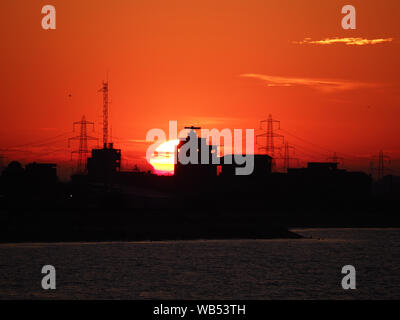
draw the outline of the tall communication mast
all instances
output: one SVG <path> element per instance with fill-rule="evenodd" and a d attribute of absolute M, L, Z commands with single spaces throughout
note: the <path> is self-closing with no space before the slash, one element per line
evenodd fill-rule
<path fill-rule="evenodd" d="M 109 91 L 108 81 L 103 81 L 103 83 L 102 88 L 98 91 L 103 93 L 103 143 L 104 149 L 106 149 L 108 144 L 108 118 L 109 114 L 108 105 L 109 104 L 108 97 L 108 89 Z"/>

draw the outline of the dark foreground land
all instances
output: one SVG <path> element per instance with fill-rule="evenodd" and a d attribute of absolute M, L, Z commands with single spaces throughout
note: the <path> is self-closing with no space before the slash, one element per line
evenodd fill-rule
<path fill-rule="evenodd" d="M 197 214 L 193 216 L 188 212 L 177 214 L 159 211 L 155 212 L 105 211 L 92 211 L 60 212 L 44 211 L 40 213 L 26 212 L 15 212 L 3 215 L 1 221 L 0 242 L 38 242 L 111 241 L 150 241 L 173 240 L 206 239 L 233 239 L 237 238 L 256 239 L 291 238 L 302 238 L 282 226 L 266 219 L 251 217 L 238 216 L 229 218 L 225 215 L 213 216 Z"/>
<path fill-rule="evenodd" d="M 19 242 L 80 242 L 113 241 L 151 241 L 174 240 L 219 239 L 293 239 L 302 237 L 288 229 L 293 228 L 343 228 L 400 227 L 400 220 L 397 214 L 366 212 L 355 213 L 326 211 L 290 212 L 247 211 L 243 209 L 217 212 L 212 210 L 208 212 L 203 211 L 176 209 L 125 209 L 72 209 L 64 210 L 44 209 L 38 210 L 34 208 L 22 210 L 2 210 L 0 217 L 0 242 L 6 243 Z"/>
<path fill-rule="evenodd" d="M 359 193 L 341 189 L 337 191 L 326 188 L 296 188 L 288 189 L 286 184 L 280 186 L 276 183 L 270 186 L 243 180 L 231 184 L 214 182 L 206 185 L 180 184 L 170 178 L 148 177 L 143 182 L 136 184 L 122 184 L 107 186 L 78 179 L 71 183 L 56 183 L 42 186 L 38 185 L 16 184 L 9 186 L 0 195 L 0 242 L 60 242 L 91 241 L 147 241 L 205 239 L 255 239 L 302 238 L 288 229 L 296 227 L 400 227 L 400 216 L 395 209 L 398 197 L 394 194 L 386 195 L 374 195 L 367 192 Z"/>

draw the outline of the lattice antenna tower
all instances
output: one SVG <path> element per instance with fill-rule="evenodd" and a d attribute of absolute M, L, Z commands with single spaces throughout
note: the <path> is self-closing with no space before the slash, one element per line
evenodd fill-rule
<path fill-rule="evenodd" d="M 103 144 L 104 148 L 107 148 L 108 143 L 108 139 L 109 133 L 108 134 L 109 122 L 108 124 L 109 116 L 109 90 L 108 79 L 107 81 L 103 81 L 102 88 L 98 91 L 103 93 Z"/>

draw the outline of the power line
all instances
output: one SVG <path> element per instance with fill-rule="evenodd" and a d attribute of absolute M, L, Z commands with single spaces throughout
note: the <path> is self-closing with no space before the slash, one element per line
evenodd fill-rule
<path fill-rule="evenodd" d="M 49 138 L 38 140 L 31 142 L 18 145 L 10 146 L 3 149 L 0 150 L 7 150 L 15 148 L 20 148 L 30 146 L 34 146 L 62 137 L 64 137 L 68 135 L 68 133 L 63 133 L 56 136 Z"/>
<path fill-rule="evenodd" d="M 333 153 L 335 153 L 335 151 L 325 147 L 319 145 L 309 141 L 294 134 L 286 130 L 282 129 L 279 129 L 283 132 L 297 139 L 315 147 L 321 150 L 327 151 L 328 152 L 332 154 Z M 341 152 L 342 155 L 346 157 L 344 159 L 343 157 L 343 162 L 346 159 L 352 160 L 363 161 L 369 161 L 369 158 L 365 157 L 361 157 Z"/>

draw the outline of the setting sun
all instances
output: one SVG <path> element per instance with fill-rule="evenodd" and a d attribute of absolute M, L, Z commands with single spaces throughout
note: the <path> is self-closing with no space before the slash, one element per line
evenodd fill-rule
<path fill-rule="evenodd" d="M 174 171 L 174 160 L 175 148 L 179 142 L 178 138 L 174 140 L 170 140 L 165 142 L 158 146 L 156 150 L 150 159 L 150 163 L 153 167 L 156 174 L 161 175 L 173 175 Z"/>

